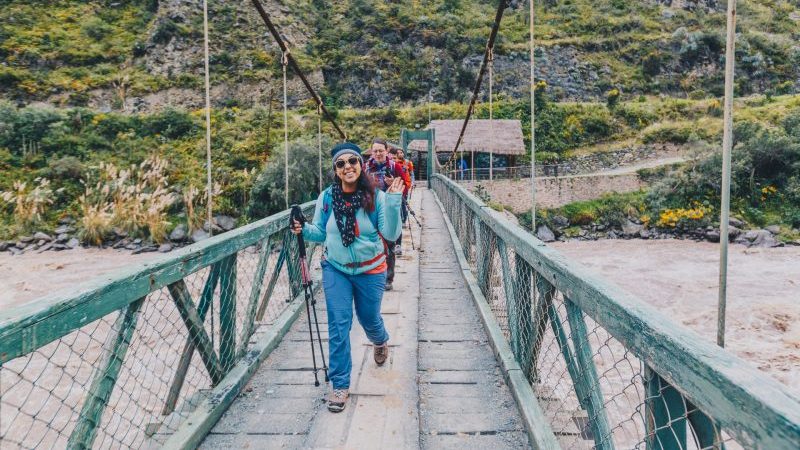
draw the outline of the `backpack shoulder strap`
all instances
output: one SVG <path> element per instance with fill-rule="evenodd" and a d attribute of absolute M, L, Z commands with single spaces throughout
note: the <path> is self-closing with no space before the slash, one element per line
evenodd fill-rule
<path fill-rule="evenodd" d="M 323 192 L 322 219 L 322 226 L 325 227 L 327 226 L 327 223 L 332 212 L 332 200 L 331 187 L 327 187 Z"/>

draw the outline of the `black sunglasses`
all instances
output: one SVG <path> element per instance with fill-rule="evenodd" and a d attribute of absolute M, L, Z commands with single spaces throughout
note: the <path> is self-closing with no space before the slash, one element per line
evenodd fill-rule
<path fill-rule="evenodd" d="M 335 167 L 339 169 L 340 169 L 344 168 L 347 163 L 351 166 L 356 166 L 359 160 L 359 159 L 355 157 L 351 157 L 345 161 L 345 160 L 340 159 L 335 162 Z"/>

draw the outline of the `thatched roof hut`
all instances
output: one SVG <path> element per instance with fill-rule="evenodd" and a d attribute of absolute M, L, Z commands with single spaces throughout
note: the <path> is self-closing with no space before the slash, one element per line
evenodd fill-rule
<path fill-rule="evenodd" d="M 524 155 L 526 152 L 520 120 L 508 119 L 496 119 L 492 121 L 485 119 L 471 119 L 468 125 L 463 140 L 459 147 L 459 151 L 469 152 L 473 151 L 487 153 L 491 151 L 497 155 Z M 453 150 L 463 125 L 463 119 L 456 120 L 433 120 L 426 129 L 435 129 L 435 152 L 448 153 Z M 417 151 L 427 151 L 427 144 L 423 141 L 416 141 L 409 144 L 409 149 Z M 494 136 L 492 140 L 490 122 L 494 130 Z"/>

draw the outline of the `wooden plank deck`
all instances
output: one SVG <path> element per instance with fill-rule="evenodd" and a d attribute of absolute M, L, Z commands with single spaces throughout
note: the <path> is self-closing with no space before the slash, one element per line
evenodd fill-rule
<path fill-rule="evenodd" d="M 303 313 L 279 346 L 264 362 L 243 392 L 212 430 L 200 447 L 209 449 L 228 448 L 268 449 L 273 448 L 494 448 L 528 448 L 528 439 L 515 403 L 504 381 L 460 272 L 454 262 L 453 250 L 441 213 L 429 191 L 420 189 L 411 203 L 425 226 L 422 232 L 414 225 L 414 242 L 418 247 L 422 239 L 424 252 L 413 251 L 407 228 L 403 244 L 405 256 L 399 257 L 394 290 L 385 294 L 382 311 L 391 339 L 390 359 L 384 367 L 376 367 L 372 359 L 372 349 L 356 320 L 352 331 L 353 367 L 350 402 L 344 412 L 337 414 L 328 412 L 322 400 L 328 389 L 324 384 L 319 387 L 313 385 L 307 323 Z M 323 338 L 327 339 L 324 298 L 320 293 L 318 306 Z"/>

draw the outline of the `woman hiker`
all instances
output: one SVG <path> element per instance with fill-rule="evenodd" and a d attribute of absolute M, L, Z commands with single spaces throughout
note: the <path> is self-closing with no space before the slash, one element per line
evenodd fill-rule
<path fill-rule="evenodd" d="M 392 243 L 401 233 L 400 213 L 404 184 L 400 176 L 394 179 L 385 192 L 375 187 L 370 176 L 365 173 L 361 149 L 353 143 L 345 142 L 334 147 L 331 151 L 334 172 L 334 183 L 319 195 L 313 219 L 302 226 L 295 220 L 292 225 L 292 233 L 302 234 L 307 241 L 324 242 L 324 251 L 322 263 L 323 286 L 326 299 L 329 334 L 329 376 L 333 389 L 327 399 L 328 409 L 333 412 L 342 412 L 348 400 L 352 365 L 349 334 L 353 318 L 353 303 L 357 318 L 374 347 L 374 359 L 377 365 L 383 365 L 388 357 L 388 336 L 380 311 L 387 271 L 385 240 Z"/>

